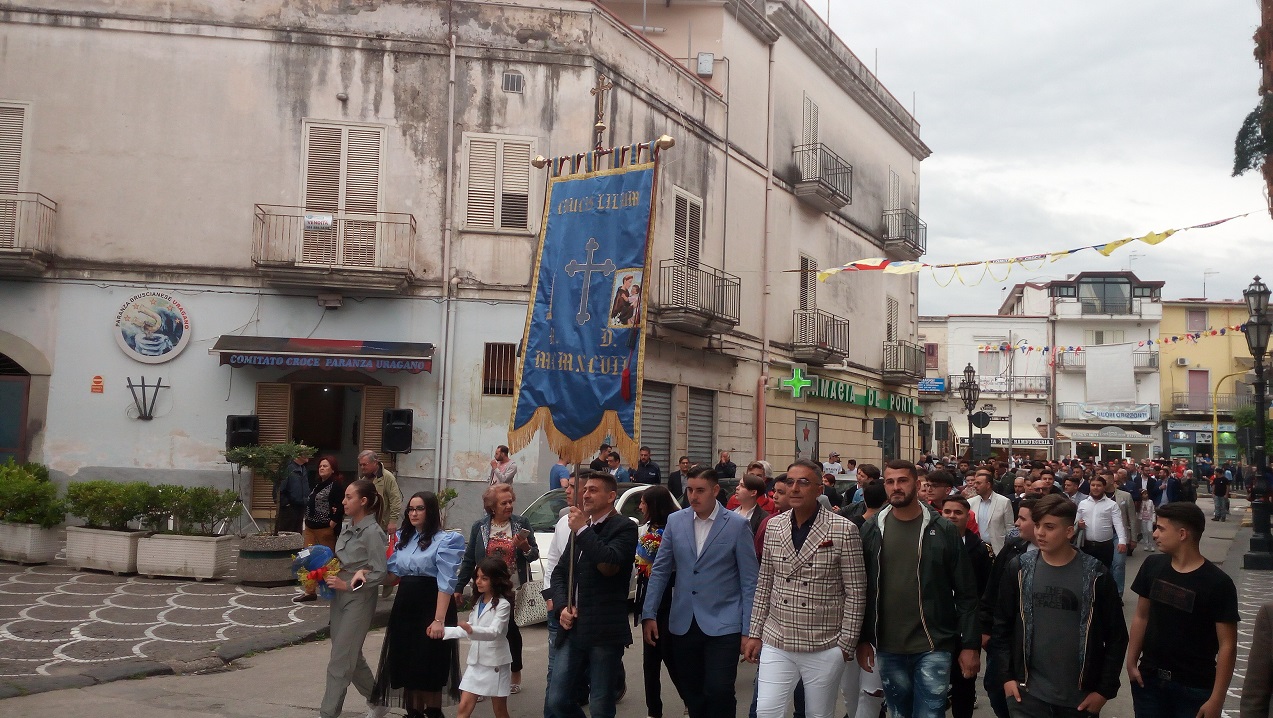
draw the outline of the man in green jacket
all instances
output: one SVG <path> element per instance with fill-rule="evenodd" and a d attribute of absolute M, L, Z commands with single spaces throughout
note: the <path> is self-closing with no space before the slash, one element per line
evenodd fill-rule
<path fill-rule="evenodd" d="M 364 450 L 357 456 L 359 475 L 372 481 L 383 500 L 384 509 L 379 523 L 389 537 L 396 533 L 398 526 L 397 522 L 402 515 L 402 495 L 394 474 L 383 466 L 375 452 L 370 450 Z"/>
<path fill-rule="evenodd" d="M 882 477 L 890 503 L 863 525 L 861 533 L 868 578 L 866 615 L 857 652 L 859 665 L 869 672 L 879 668 L 890 713 L 911 718 L 939 718 L 944 716 L 950 668 L 955 663 L 964 677 L 976 676 L 980 669 L 980 637 L 976 617 L 978 597 L 973 572 L 955 526 L 917 499 L 918 480 L 915 465 L 903 459 L 889 462 Z"/>

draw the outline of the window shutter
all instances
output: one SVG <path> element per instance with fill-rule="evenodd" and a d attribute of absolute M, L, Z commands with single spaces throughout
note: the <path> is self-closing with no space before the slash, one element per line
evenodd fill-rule
<path fill-rule="evenodd" d="M 493 140 L 479 139 L 472 139 L 469 144 L 468 161 L 468 178 L 466 223 L 467 227 L 491 229 L 496 228 L 496 179 L 498 142 Z"/>
<path fill-rule="evenodd" d="M 292 387 L 289 383 L 257 383 L 256 398 L 256 412 L 259 424 L 258 444 L 263 445 L 286 443 L 290 440 L 291 432 Z M 252 479 L 251 490 L 251 509 L 256 510 L 268 510 L 273 507 L 272 482 L 268 477 L 254 475 Z"/>
<path fill-rule="evenodd" d="M 24 106 L 0 106 L 0 195 L 19 192 L 25 115 Z M 16 246 L 17 232 L 17 202 L 0 200 L 0 248 L 10 248 Z"/>
<path fill-rule="evenodd" d="M 802 136 L 803 144 L 816 144 L 819 140 L 819 109 L 816 103 L 806 94 L 804 97 L 803 110 L 803 132 Z"/>
<path fill-rule="evenodd" d="M 803 310 L 816 309 L 817 305 L 816 299 L 817 265 L 816 261 L 806 256 L 800 256 L 800 277 L 799 308 Z"/>
<path fill-rule="evenodd" d="M 899 304 L 897 300 L 888 296 L 887 301 L 886 330 L 886 339 L 889 341 L 895 341 L 898 337 L 898 324 Z"/>
<path fill-rule="evenodd" d="M 347 132 L 344 168 L 343 213 L 346 217 L 341 238 L 341 264 L 349 266 L 376 267 L 377 229 L 381 143 L 381 131 L 376 128 L 364 128 L 350 127 Z"/>
<path fill-rule="evenodd" d="M 925 369 L 935 369 L 939 368 L 939 345 L 936 343 L 925 343 L 924 347 L 925 359 Z"/>
<path fill-rule="evenodd" d="M 359 450 L 370 450 L 377 453 L 385 467 L 394 470 L 396 463 L 393 455 L 384 453 L 382 449 L 383 421 L 383 413 L 385 409 L 397 407 L 398 398 L 398 387 L 390 386 L 366 386 L 363 390 L 361 440 Z"/>
<path fill-rule="evenodd" d="M 326 229 L 306 229 L 303 233 L 300 261 L 304 263 L 366 267 L 376 267 L 379 187 L 382 129 L 374 127 L 308 125 L 304 202 L 306 210 L 334 214 L 333 227 Z"/>
<path fill-rule="evenodd" d="M 523 142 L 503 141 L 501 158 L 500 228 L 524 230 L 529 228 L 530 150 L 529 144 Z"/>
<path fill-rule="evenodd" d="M 900 176 L 890 168 L 888 209 L 901 209 L 900 181 Z"/>
<path fill-rule="evenodd" d="M 343 133 L 341 128 L 310 125 L 308 129 L 304 203 L 306 210 L 329 213 L 336 215 L 340 212 L 342 140 Z M 300 261 L 304 263 L 323 264 L 336 264 L 337 226 L 335 222 L 331 228 L 321 229 L 306 229 L 303 234 Z"/>

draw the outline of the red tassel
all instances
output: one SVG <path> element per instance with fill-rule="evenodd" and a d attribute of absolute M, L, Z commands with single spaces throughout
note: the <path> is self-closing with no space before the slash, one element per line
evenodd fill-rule
<path fill-rule="evenodd" d="M 630 365 L 626 365 L 621 375 L 621 395 L 624 401 L 628 402 L 632 401 L 631 370 Z"/>

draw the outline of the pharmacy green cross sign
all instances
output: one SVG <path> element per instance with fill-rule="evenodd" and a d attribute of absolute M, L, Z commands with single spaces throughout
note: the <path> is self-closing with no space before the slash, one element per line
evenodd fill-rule
<path fill-rule="evenodd" d="M 805 377 L 804 372 L 804 368 L 800 366 L 794 366 L 792 370 L 792 377 L 789 379 L 784 379 L 780 381 L 781 386 L 790 389 L 793 398 L 798 399 L 803 398 L 803 391 L 814 383 Z"/>
<path fill-rule="evenodd" d="M 791 367 L 791 377 L 779 381 L 780 388 L 791 391 L 791 399 L 800 400 L 814 398 L 875 408 L 887 411 L 918 416 L 923 416 L 922 406 L 915 397 L 890 393 L 874 388 L 857 386 L 842 380 L 808 374 L 806 368 L 800 364 Z"/>

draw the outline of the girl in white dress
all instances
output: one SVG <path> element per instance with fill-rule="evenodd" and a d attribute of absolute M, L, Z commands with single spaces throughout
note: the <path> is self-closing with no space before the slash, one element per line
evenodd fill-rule
<path fill-rule="evenodd" d="M 466 637 L 473 641 L 469 650 L 466 669 L 459 686 L 461 693 L 457 718 L 470 718 L 479 696 L 490 697 L 494 714 L 498 718 L 509 718 L 508 701 L 511 685 L 512 656 L 507 637 L 512 612 L 513 594 L 511 575 L 505 562 L 497 558 L 487 557 L 477 563 L 474 579 L 479 596 L 467 622 L 460 622 L 458 627 L 447 627 L 445 635 L 446 639 Z"/>

